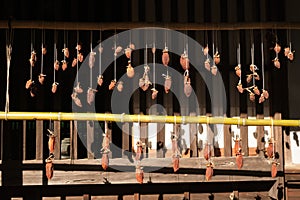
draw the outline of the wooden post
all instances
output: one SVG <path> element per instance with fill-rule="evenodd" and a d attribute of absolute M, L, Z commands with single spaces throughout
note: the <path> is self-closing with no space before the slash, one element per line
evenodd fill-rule
<path fill-rule="evenodd" d="M 286 145 L 282 148 L 284 148 L 284 158 L 285 164 L 291 164 L 292 162 L 292 157 L 291 157 L 292 155 L 291 150 L 290 135 L 291 134 L 286 134 L 286 131 L 283 132 L 284 136 L 284 144 L 282 145 Z M 289 148 L 287 148 L 286 144 L 289 144 Z"/>
<path fill-rule="evenodd" d="M 240 128 L 240 135 L 242 142 L 241 141 L 242 145 L 242 152 L 243 152 L 245 156 L 249 156 L 248 140 L 248 126 L 245 126 L 241 125 Z M 241 113 L 240 117 L 242 121 L 243 118 L 247 118 L 247 114 L 243 113 Z"/>
<path fill-rule="evenodd" d="M 264 151 L 261 150 L 263 150 L 265 146 L 264 133 L 264 126 L 258 126 L 256 127 L 257 137 L 257 147 L 259 151 L 259 155 L 260 157 L 264 157 Z M 259 119 L 264 119 L 264 115 L 262 114 L 258 114 L 256 118 Z"/>
<path fill-rule="evenodd" d="M 197 124 L 190 124 L 190 157 L 196 157 L 198 156 L 197 143 L 198 139 L 197 134 Z M 191 111 L 190 116 L 196 116 L 196 113 Z"/>
<path fill-rule="evenodd" d="M 147 150 L 148 142 L 148 123 L 140 123 L 140 140 L 143 141 L 141 142 L 145 144 L 145 148 L 147 149 L 144 149 L 144 152 L 146 152 L 146 155 L 143 156 L 148 157 L 148 148 Z"/>
<path fill-rule="evenodd" d="M 184 198 L 182 199 L 186 200 L 190 200 L 190 192 L 184 192 Z"/>
<path fill-rule="evenodd" d="M 43 120 L 36 120 L 36 160 L 42 160 L 43 158 Z"/>
<path fill-rule="evenodd" d="M 124 123 L 123 122 L 122 129 L 122 156 L 125 156 L 124 152 L 126 151 L 130 151 L 129 141 L 130 139 L 129 134 L 130 136 L 130 127 L 128 122 Z"/>
<path fill-rule="evenodd" d="M 61 130 L 60 121 L 54 121 L 54 133 L 56 134 L 55 143 L 55 149 L 54 153 L 55 159 L 60 159 L 61 157 Z"/>
<path fill-rule="evenodd" d="M 283 144 L 282 137 L 282 127 L 280 126 L 274 126 L 274 134 L 275 148 L 275 152 L 277 152 L 279 153 L 279 157 L 278 162 L 281 164 L 278 167 L 278 171 L 283 171 L 283 155 L 284 157 L 283 152 L 284 154 L 282 144 Z M 281 113 L 275 113 L 274 115 L 274 119 L 277 120 L 281 120 Z"/>
<path fill-rule="evenodd" d="M 91 200 L 91 196 L 88 194 L 84 194 L 83 196 L 83 200 Z"/>
<path fill-rule="evenodd" d="M 105 121 L 105 133 L 107 134 L 110 141 L 110 145 L 112 142 L 112 135 L 111 122 L 109 122 Z M 112 152 L 109 153 L 109 158 L 112 158 Z"/>
<path fill-rule="evenodd" d="M 23 160 L 26 160 L 26 120 L 23 120 Z"/>
<path fill-rule="evenodd" d="M 225 125 L 223 126 L 224 132 L 224 156 L 226 157 L 230 157 L 232 154 L 232 135 L 230 131 L 230 125 Z"/>
<path fill-rule="evenodd" d="M 165 124 L 161 123 L 157 123 L 157 158 L 162 158 L 166 155 L 164 155 L 165 149 Z"/>
<path fill-rule="evenodd" d="M 209 145 L 211 153 L 211 156 L 214 156 L 214 133 L 209 123 L 205 124 L 207 125 L 207 139 L 208 140 L 202 144 L 205 145 L 207 141 L 207 143 Z M 209 113 L 205 114 L 208 116 L 206 117 L 210 117 L 213 116 Z"/>
<path fill-rule="evenodd" d="M 87 127 L 87 154 L 88 159 L 94 159 L 94 153 L 92 149 L 92 145 L 94 141 L 94 121 L 86 121 Z"/>
<path fill-rule="evenodd" d="M 77 159 L 78 157 L 78 151 L 77 138 L 78 132 L 77 125 L 77 121 L 70 121 L 70 159 Z"/>
<path fill-rule="evenodd" d="M 134 200 L 140 200 L 140 194 L 138 193 L 134 193 Z"/>

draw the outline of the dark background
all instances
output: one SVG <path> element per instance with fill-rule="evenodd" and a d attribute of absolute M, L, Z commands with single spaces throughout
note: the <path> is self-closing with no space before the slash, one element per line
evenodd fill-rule
<path fill-rule="evenodd" d="M 59 1 L 54 1 L 12 1 L 3 1 L 0 10 L 0 20 L 26 20 L 89 22 L 162 22 L 167 27 L 169 22 L 213 23 L 258 22 L 295 22 L 299 21 L 296 8 L 299 3 L 295 0 L 284 1 L 276 0 L 255 0 L 251 1 L 241 0 L 214 0 L 210 1 L 200 0 L 167 0 L 163 1 L 157 0 L 144 1 L 134 0 L 110 1 Z M 232 31 L 218 31 L 218 44 L 221 55 L 221 63 L 219 67 L 225 84 L 227 96 L 227 116 L 235 116 L 241 113 L 247 113 L 254 116 L 258 114 L 272 115 L 276 112 L 281 112 L 284 118 L 299 118 L 300 108 L 297 104 L 300 97 L 297 87 L 299 84 L 297 62 L 298 64 L 297 49 L 300 45 L 297 36 L 298 30 L 291 30 L 290 39 L 296 52 L 295 61 L 291 63 L 282 56 L 283 47 L 280 55 L 281 68 L 276 70 L 271 61 L 274 57 L 274 53 L 270 49 L 274 43 L 274 35 L 277 35 L 280 45 L 284 47 L 287 43 L 287 30 L 273 29 L 275 30 L 264 30 L 263 35 L 265 46 L 265 64 L 266 88 L 270 94 L 270 99 L 263 104 L 251 103 L 248 99 L 248 95 L 238 93 L 235 88 L 238 79 L 234 74 L 234 68 L 236 64 L 236 48 L 237 40 L 241 41 L 242 53 L 241 57 L 243 66 L 247 66 L 251 63 L 250 54 L 250 30 Z M 13 34 L 13 51 L 10 75 L 10 111 L 71 111 L 71 103 L 70 94 L 63 92 L 55 97 L 50 93 L 46 92 L 35 98 L 31 98 L 24 86 L 29 77 L 29 67 L 30 45 L 33 44 L 38 53 L 42 42 L 42 30 L 24 29 L 14 29 Z M 66 41 L 73 57 L 78 35 L 85 48 L 86 56 L 89 48 L 90 38 L 90 31 L 63 31 L 59 30 L 57 39 L 58 53 L 60 58 L 64 40 L 64 34 L 68 35 Z M 0 94 L 0 108 L 4 109 L 5 102 L 6 72 L 5 41 L 7 42 L 6 30 L 2 29 L 0 33 L 1 38 L 0 45 L 0 79 L 1 83 Z M 50 69 L 45 66 L 49 71 L 46 79 L 51 85 L 53 53 L 54 30 L 45 30 L 46 44 L 48 48 L 48 58 Z M 101 112 L 110 111 L 110 93 L 104 88 L 101 94 L 97 93 L 97 111 Z M 211 45 L 212 30 L 205 31 L 187 31 L 189 36 L 196 39 L 202 46 L 208 39 Z M 255 56 L 255 63 L 261 63 L 260 50 L 260 30 L 253 30 L 256 49 Z M 140 104 L 139 108 L 141 112 L 147 113 L 146 97 L 149 92 L 135 91 L 140 93 Z M 210 112 L 210 101 L 206 94 L 200 107 L 204 107 L 200 114 Z M 64 82 L 71 87 L 74 77 L 71 72 L 63 77 Z M 112 36 L 116 31 L 103 31 L 102 39 Z M 136 65 L 141 64 L 143 60 L 143 52 L 136 52 L 138 58 Z M 175 55 L 171 61 L 171 67 L 180 68 Z M 126 66 L 127 60 L 122 56 L 118 61 L 118 65 Z M 97 45 L 99 38 L 98 32 L 95 30 L 93 45 Z M 180 111 L 175 99 L 172 111 Z M 158 103 L 164 104 L 163 96 L 158 98 Z M 112 77 L 111 71 L 106 71 L 107 77 Z M 130 112 L 137 112 L 132 107 Z M 120 69 L 119 74 L 126 73 Z M 192 104 L 189 111 L 193 111 Z M 261 82 L 256 83 L 261 87 Z M 105 85 L 110 84 L 106 81 Z"/>

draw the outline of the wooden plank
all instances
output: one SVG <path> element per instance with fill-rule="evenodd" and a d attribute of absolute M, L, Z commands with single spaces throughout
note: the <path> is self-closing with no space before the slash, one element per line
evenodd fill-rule
<path fill-rule="evenodd" d="M 232 154 L 232 135 L 230 131 L 230 125 L 225 125 L 223 126 L 224 132 L 224 156 L 227 157 L 231 156 Z"/>
<path fill-rule="evenodd" d="M 60 159 L 61 157 L 61 141 L 60 143 L 61 139 L 61 121 L 54 121 L 54 133 L 56 134 L 55 145 L 55 149 L 54 153 L 55 159 Z"/>
<path fill-rule="evenodd" d="M 165 157 L 165 147 L 166 149 L 165 144 L 165 124 L 161 123 L 158 123 L 157 126 L 157 158 L 161 158 Z"/>
<path fill-rule="evenodd" d="M 88 194 L 84 194 L 83 196 L 83 200 L 91 200 L 91 196 Z"/>
<path fill-rule="evenodd" d="M 110 145 L 112 142 L 112 133 L 113 135 L 111 127 L 111 122 L 105 121 L 105 132 L 107 135 L 110 141 Z M 112 152 L 111 152 L 108 154 L 110 159 L 111 157 L 112 159 Z"/>
<path fill-rule="evenodd" d="M 131 18 L 133 22 L 138 22 L 139 20 L 139 0 L 132 0 L 131 7 Z"/>
<path fill-rule="evenodd" d="M 70 158 L 71 160 L 79 158 L 78 157 L 78 145 L 77 140 L 78 132 L 77 125 L 77 121 L 70 121 Z"/>
<path fill-rule="evenodd" d="M 244 125 L 240 126 L 240 136 L 242 140 L 242 151 L 244 154 L 244 156 L 249 156 L 248 140 L 248 126 L 242 126 Z M 247 118 L 247 114 L 243 113 L 241 113 L 240 118 L 243 119 L 243 118 L 245 119 Z"/>
<path fill-rule="evenodd" d="M 207 124 L 207 141 L 206 141 L 208 145 L 210 145 L 211 156 L 214 156 L 214 134 L 212 126 L 209 124 L 209 120 L 208 119 L 206 126 Z M 207 117 L 211 117 L 212 115 L 211 113 L 207 113 L 206 115 Z M 205 145 L 205 141 L 204 144 L 202 145 Z"/>
<path fill-rule="evenodd" d="M 290 134 L 286 134 L 286 130 L 283 131 L 284 137 L 284 144 L 282 145 L 286 145 L 284 147 L 284 157 L 285 165 L 292 164 L 292 158 L 291 145 Z M 289 145 L 289 149 L 288 147 L 287 145 Z"/>
<path fill-rule="evenodd" d="M 198 157 L 197 143 L 198 139 L 197 134 L 197 124 L 190 124 L 190 136 L 189 134 L 190 140 L 190 157 Z M 196 116 L 196 113 L 191 111 L 190 116 Z"/>
<path fill-rule="evenodd" d="M 148 151 L 147 147 L 148 145 L 148 123 L 140 123 L 140 140 L 143 141 L 141 142 L 145 144 L 144 151 L 145 153 L 146 151 L 146 155 L 143 156 L 148 157 L 148 153 L 147 155 Z"/>
<path fill-rule="evenodd" d="M 140 200 L 140 194 L 138 193 L 134 193 L 134 198 L 132 199 L 136 200 Z"/>
<path fill-rule="evenodd" d="M 26 160 L 26 120 L 23 120 L 23 160 Z"/>
<path fill-rule="evenodd" d="M 124 123 L 122 125 L 122 155 L 125 156 L 127 156 L 123 153 L 126 151 L 129 151 L 130 149 L 129 143 L 130 137 L 129 139 L 130 131 L 130 127 L 128 122 Z"/>
<path fill-rule="evenodd" d="M 43 121 L 41 120 L 36 120 L 36 159 L 38 160 L 42 160 L 43 158 Z"/>
<path fill-rule="evenodd" d="M 282 142 L 282 127 L 280 126 L 274 126 L 274 134 L 275 148 L 275 152 L 277 152 L 279 153 L 279 157 L 278 162 L 281 164 L 278 167 L 278 169 L 283 170 L 283 162 L 284 164 L 283 159 L 283 155 L 284 151 L 283 153 Z M 280 120 L 281 118 L 281 113 L 275 113 L 274 115 L 274 119 L 276 120 Z"/>
<path fill-rule="evenodd" d="M 94 159 L 94 153 L 92 149 L 92 145 L 94 142 L 94 121 L 86 121 L 87 135 L 87 155 L 88 159 Z"/>
<path fill-rule="evenodd" d="M 259 154 L 259 156 L 264 157 L 264 153 L 263 149 L 265 148 L 264 131 L 264 126 L 256 126 L 257 138 L 257 147 L 259 151 L 260 149 Z M 264 115 L 263 114 L 259 114 L 255 117 L 258 119 L 264 119 Z"/>
<path fill-rule="evenodd" d="M 183 199 L 186 200 L 190 200 L 190 192 L 184 192 L 184 196 Z"/>

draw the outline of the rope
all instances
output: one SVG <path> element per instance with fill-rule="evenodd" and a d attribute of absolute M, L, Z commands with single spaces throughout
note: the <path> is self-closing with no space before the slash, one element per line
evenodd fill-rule
<path fill-rule="evenodd" d="M 79 68 L 79 59 L 78 61 L 79 56 L 79 52 L 78 48 L 79 42 L 79 32 L 77 29 L 77 48 L 76 49 L 77 53 L 77 57 L 76 70 L 77 75 L 76 77 L 76 81 L 77 85 L 79 81 L 79 72 L 78 74 Z"/>
<path fill-rule="evenodd" d="M 6 49 L 7 67 L 7 77 L 6 94 L 5 112 L 5 120 L 7 120 L 7 114 L 9 111 L 9 84 L 10 66 L 11 58 L 12 48 L 13 36 L 13 32 L 11 26 L 11 21 L 8 22 L 9 28 L 6 33 Z"/>
<path fill-rule="evenodd" d="M 264 44 L 263 37 L 263 31 L 261 31 L 261 57 L 262 61 L 261 59 L 262 65 L 262 80 L 263 78 L 262 84 L 263 84 L 262 88 L 264 91 L 265 85 L 265 79 L 264 72 L 265 74 L 264 69 L 264 46 L 263 42 Z"/>

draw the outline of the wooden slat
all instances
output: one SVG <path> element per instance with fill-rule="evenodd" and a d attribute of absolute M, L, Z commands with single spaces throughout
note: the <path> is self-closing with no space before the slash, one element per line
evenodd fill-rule
<path fill-rule="evenodd" d="M 26 120 L 23 120 L 23 160 L 26 160 Z"/>
<path fill-rule="evenodd" d="M 36 159 L 38 160 L 42 160 L 43 158 L 43 121 L 41 120 L 36 120 Z"/>
<path fill-rule="evenodd" d="M 122 155 L 125 156 L 124 153 L 124 151 L 129 151 L 130 149 L 129 143 L 130 137 L 129 139 L 130 131 L 130 127 L 128 122 L 124 123 L 123 122 L 122 129 Z"/>
<path fill-rule="evenodd" d="M 94 121 L 88 121 L 86 122 L 87 126 L 87 155 L 88 159 L 93 159 L 94 157 L 94 153 L 92 149 L 92 145 L 94 142 Z"/>
<path fill-rule="evenodd" d="M 77 121 L 70 121 L 70 158 L 73 159 L 77 159 L 78 157 L 78 151 L 77 138 L 78 132 L 77 125 Z"/>
<path fill-rule="evenodd" d="M 256 127 L 257 137 L 257 147 L 260 151 L 259 152 L 259 156 L 263 157 L 264 155 L 264 151 L 261 150 L 263 150 L 265 146 L 265 142 L 263 142 L 264 140 L 263 141 L 264 135 L 264 126 L 258 126 Z M 259 114 L 255 117 L 258 119 L 264 119 L 264 115 L 263 114 Z"/>
<path fill-rule="evenodd" d="M 140 123 L 140 140 L 143 141 L 141 142 L 145 144 L 145 147 L 144 152 L 148 153 L 148 150 L 146 149 L 148 144 L 148 123 Z M 143 156 L 148 156 L 146 155 L 145 155 Z"/>
<path fill-rule="evenodd" d="M 161 123 L 158 123 L 157 126 L 157 143 L 159 143 L 163 144 L 163 148 L 159 149 L 157 149 L 157 158 L 162 158 L 166 155 L 164 155 L 165 141 L 165 124 Z"/>
<path fill-rule="evenodd" d="M 198 139 L 197 134 L 197 124 L 190 124 L 190 136 L 189 134 L 190 140 L 190 156 L 193 157 L 198 157 L 197 143 Z M 190 113 L 190 116 L 196 116 L 196 114 L 197 113 L 194 112 Z"/>
<path fill-rule="evenodd" d="M 60 123 L 62 122 L 58 121 L 54 121 L 54 133 L 56 134 L 55 145 L 55 149 L 54 153 L 55 159 L 60 159 L 61 157 L 61 141 L 60 143 L 61 139 L 61 125 Z"/>
<path fill-rule="evenodd" d="M 279 154 L 279 158 L 278 162 L 281 164 L 277 167 L 281 170 L 283 169 L 283 155 L 284 151 L 283 153 L 282 142 L 282 127 L 280 126 L 274 126 L 274 132 L 275 148 L 275 152 L 278 152 Z M 274 119 L 276 120 L 280 120 L 281 118 L 281 113 L 275 113 L 274 115 Z"/>
<path fill-rule="evenodd" d="M 240 134 L 242 141 L 242 152 L 243 152 L 245 156 L 249 156 L 248 140 L 248 126 L 242 126 L 244 125 L 240 126 Z M 241 113 L 240 117 L 241 119 L 244 118 L 246 119 L 247 118 L 247 114 L 243 113 Z"/>
<path fill-rule="evenodd" d="M 227 156 L 231 156 L 232 154 L 232 136 L 230 130 L 230 125 L 224 125 L 223 130 L 224 128 L 224 154 L 225 158 Z"/>
<path fill-rule="evenodd" d="M 210 125 L 209 126 L 209 122 L 205 125 L 207 125 L 207 143 L 210 145 L 211 149 L 210 147 L 211 153 L 211 155 L 214 156 L 214 133 Z M 211 117 L 212 116 L 211 113 L 207 113 L 207 115 L 206 113 L 207 117 Z M 205 142 L 204 143 L 205 145 Z"/>

